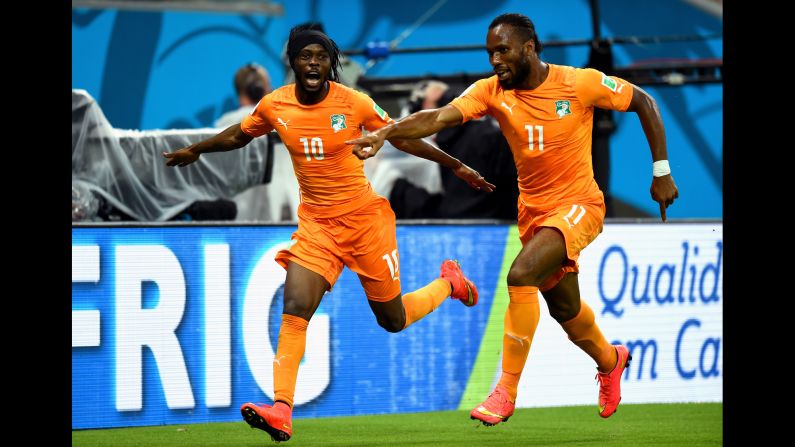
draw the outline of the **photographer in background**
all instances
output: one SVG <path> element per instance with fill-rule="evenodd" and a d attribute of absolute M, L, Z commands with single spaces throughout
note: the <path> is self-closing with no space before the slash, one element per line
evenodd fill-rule
<path fill-rule="evenodd" d="M 265 68 L 255 63 L 249 63 L 239 69 L 236 73 L 234 79 L 234 86 L 238 98 L 239 108 L 225 113 L 214 122 L 214 127 L 219 128 L 225 128 L 233 124 L 240 123 L 246 115 L 248 115 L 263 96 L 271 92 L 272 88 L 269 75 Z"/>

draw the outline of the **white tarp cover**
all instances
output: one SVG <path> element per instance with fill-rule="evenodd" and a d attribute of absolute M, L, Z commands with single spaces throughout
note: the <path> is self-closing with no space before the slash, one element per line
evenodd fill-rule
<path fill-rule="evenodd" d="M 183 168 L 167 167 L 162 153 L 173 151 L 217 134 L 222 130 L 211 128 L 188 130 L 151 130 L 145 131 L 113 129 L 96 102 L 85 90 L 72 90 L 72 188 L 85 188 L 103 197 L 115 207 L 139 221 L 165 221 L 172 218 L 196 201 L 230 198 L 250 187 L 264 182 L 268 159 L 268 135 L 256 138 L 243 148 L 234 151 L 204 154 L 196 163 Z"/>

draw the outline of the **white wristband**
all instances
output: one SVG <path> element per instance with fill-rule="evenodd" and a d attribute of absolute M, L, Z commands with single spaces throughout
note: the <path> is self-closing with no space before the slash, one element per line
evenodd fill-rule
<path fill-rule="evenodd" d="M 653 162 L 653 177 L 659 177 L 664 176 L 670 174 L 671 172 L 668 160 L 661 160 Z"/>

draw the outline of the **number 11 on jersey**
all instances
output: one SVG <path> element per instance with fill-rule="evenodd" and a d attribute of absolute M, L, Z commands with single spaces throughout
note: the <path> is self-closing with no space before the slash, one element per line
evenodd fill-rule
<path fill-rule="evenodd" d="M 538 143 L 538 150 L 542 152 L 544 147 L 543 134 L 543 126 L 535 126 L 527 124 L 523 127 L 528 130 L 529 146 L 529 150 L 532 151 L 534 150 L 534 128 L 538 135 L 537 139 Z"/>

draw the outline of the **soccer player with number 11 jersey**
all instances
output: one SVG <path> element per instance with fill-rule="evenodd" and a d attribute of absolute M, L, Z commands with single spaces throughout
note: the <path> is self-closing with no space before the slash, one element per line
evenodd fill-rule
<path fill-rule="evenodd" d="M 653 158 L 651 196 L 659 205 L 662 221 L 666 221 L 666 209 L 679 194 L 670 172 L 663 123 L 654 99 L 641 89 L 622 79 L 591 69 L 582 69 L 545 63 L 539 58 L 542 48 L 531 20 L 524 15 L 511 13 L 498 16 L 489 26 L 486 47 L 495 75 L 476 82 L 443 108 L 420 111 L 365 136 L 347 142 L 356 145 L 354 152 L 362 159 L 375 155 L 387 138 L 420 138 L 487 114 L 495 117 L 511 148 L 517 169 L 520 194 L 518 202 L 518 227 L 522 248 L 512 264 L 507 277 L 509 304 L 505 313 L 501 376 L 493 392 L 470 412 L 470 417 L 491 426 L 508 420 L 514 412 L 519 382 L 540 316 L 538 299 L 539 291 L 546 301 L 551 315 L 562 327 L 571 341 L 595 361 L 597 368 L 599 416 L 606 418 L 614 414 L 621 398 L 620 385 L 621 376 L 631 357 L 626 347 L 609 343 L 596 324 L 594 312 L 580 297 L 577 272 L 579 253 L 602 232 L 605 213 L 604 198 L 594 179 L 591 157 L 593 114 L 594 107 L 636 113 L 640 119 Z"/>

